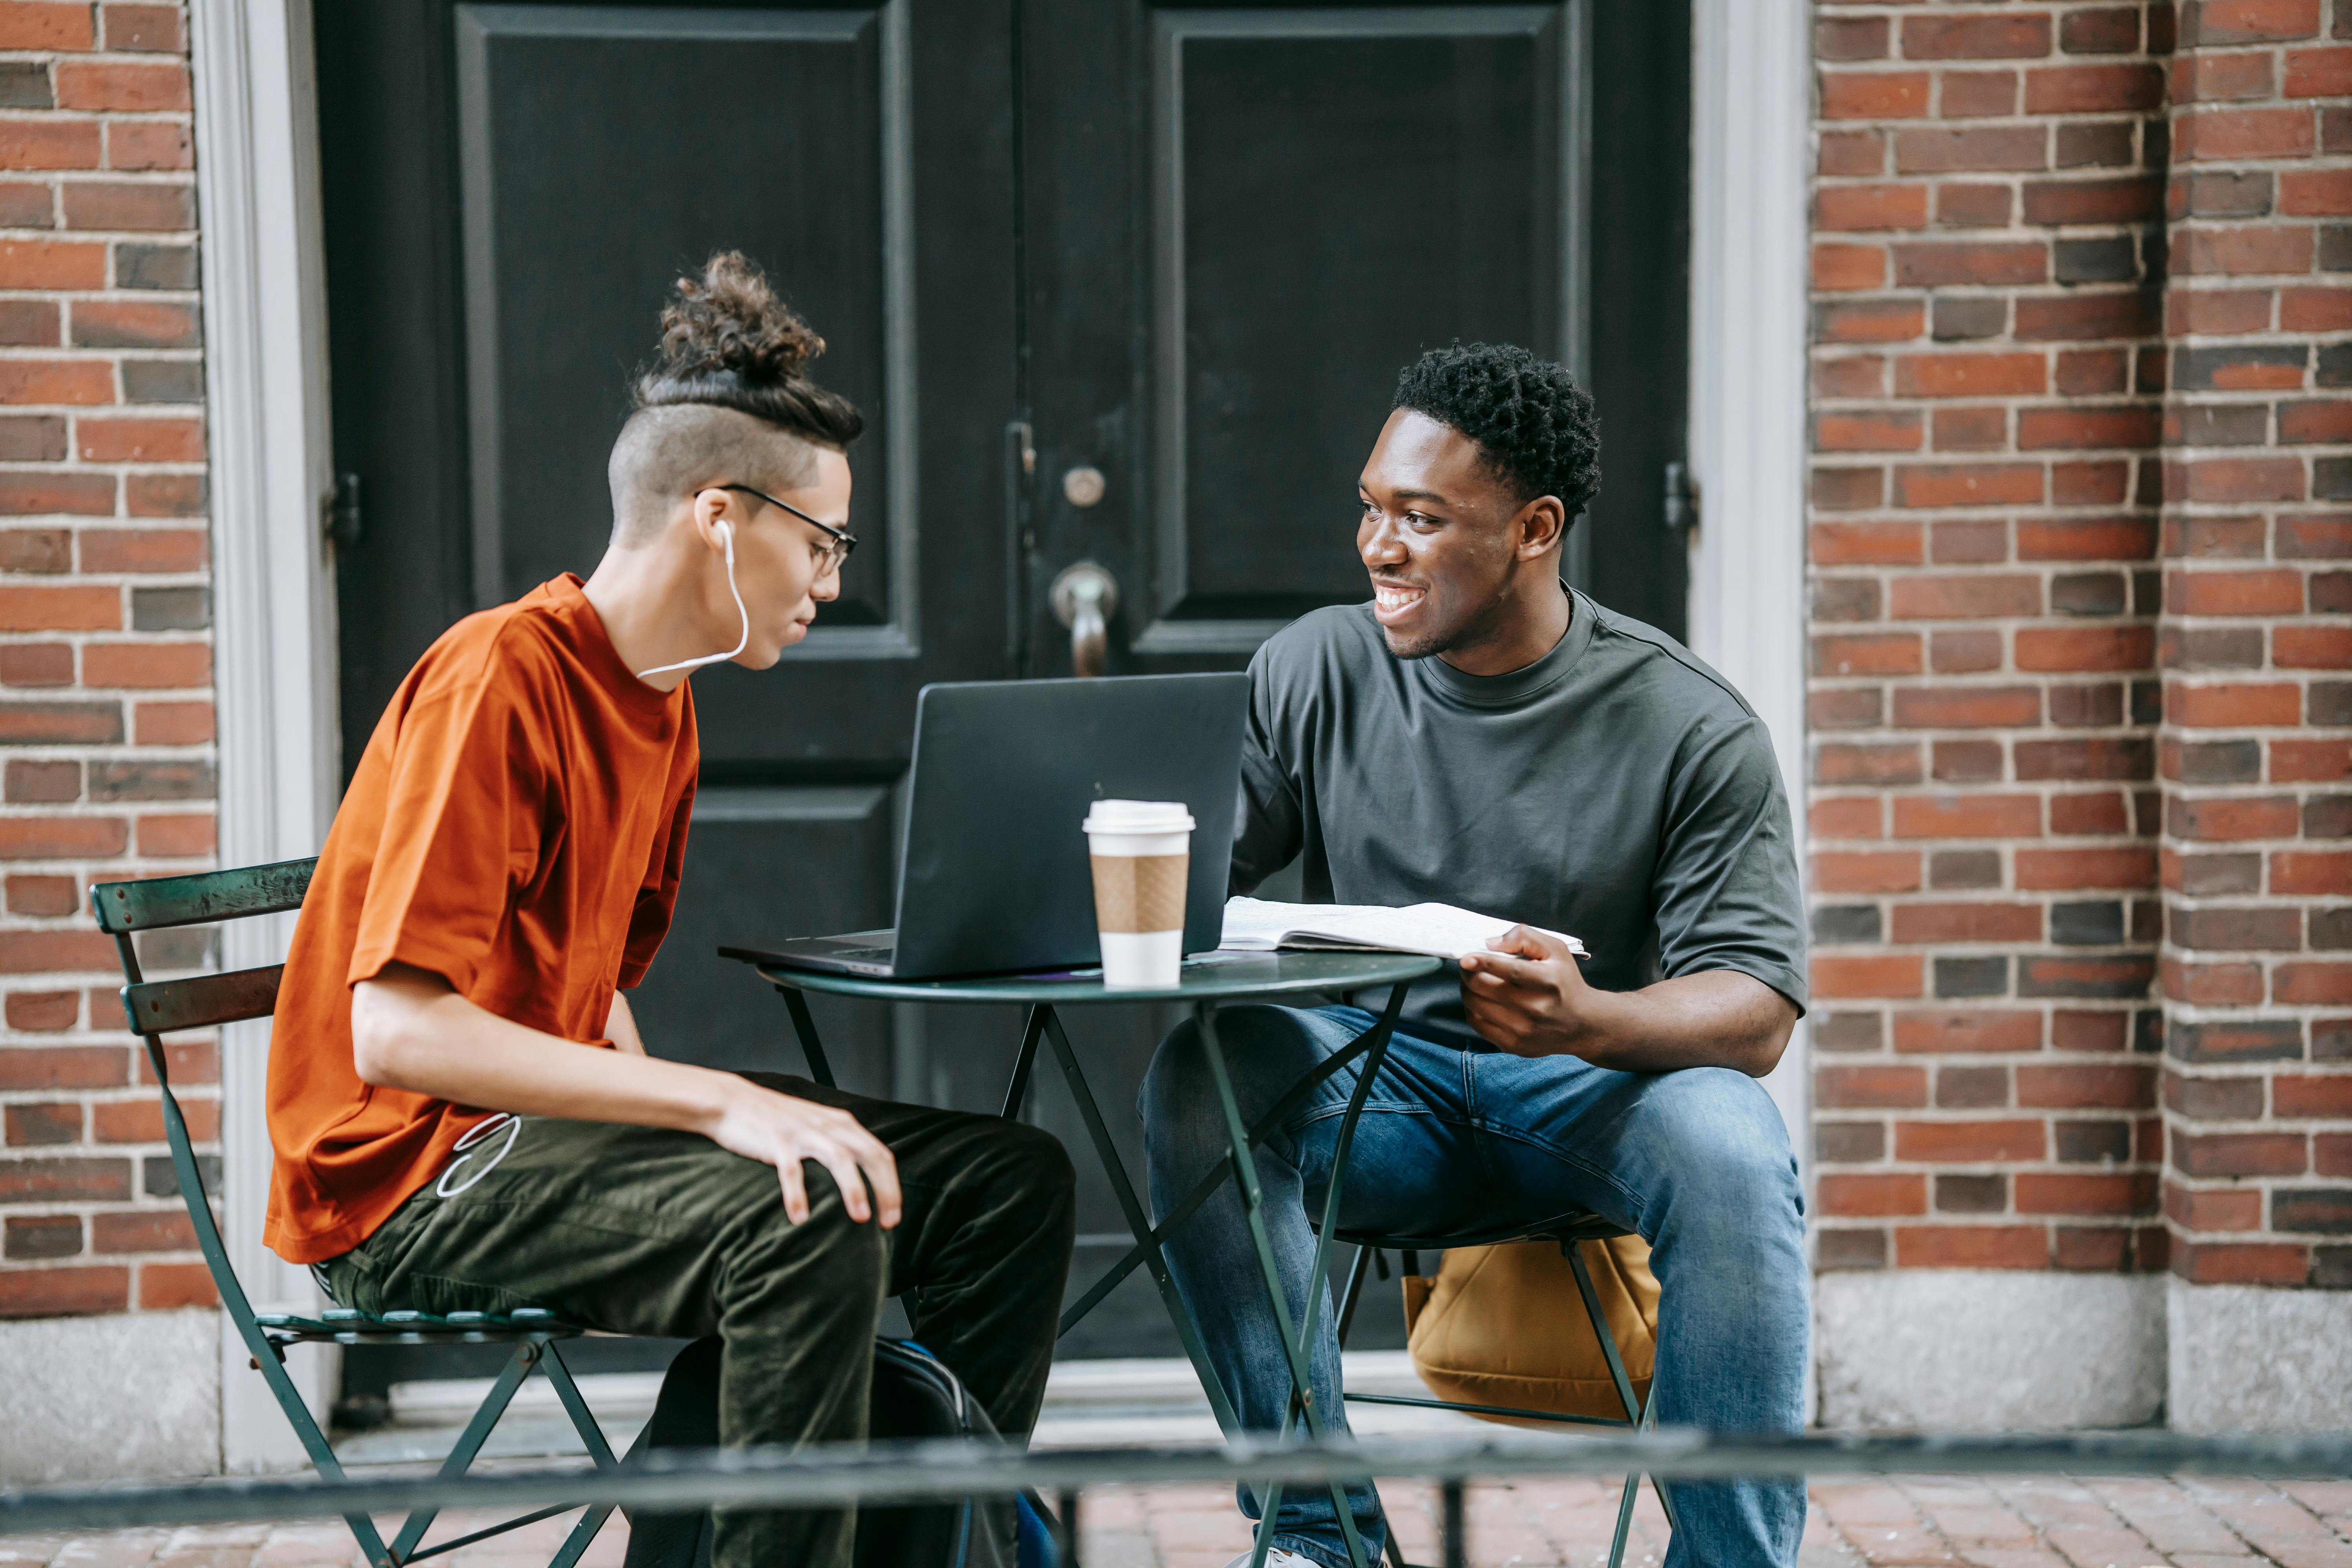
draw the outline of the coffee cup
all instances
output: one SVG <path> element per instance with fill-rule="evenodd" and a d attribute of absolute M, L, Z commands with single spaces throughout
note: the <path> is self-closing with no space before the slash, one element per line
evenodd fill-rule
<path fill-rule="evenodd" d="M 1105 986 L 1110 989 L 1171 989 L 1177 984 L 1181 959 L 1191 832 L 1196 824 L 1183 803 L 1105 799 L 1096 801 L 1082 826 L 1088 837 Z"/>

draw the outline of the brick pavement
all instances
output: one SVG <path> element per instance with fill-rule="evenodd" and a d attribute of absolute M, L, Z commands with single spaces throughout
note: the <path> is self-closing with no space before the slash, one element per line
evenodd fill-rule
<path fill-rule="evenodd" d="M 2278 1484 L 2237 1479 L 2100 1479 L 1935 1477 L 1817 1483 L 1801 1568 L 1871 1568 L 1945 1564 L 1992 1568 L 2352 1568 L 2352 1481 Z M 47 1537 L 0 1537 L 0 1568 L 329 1568 L 356 1562 L 341 1526 L 307 1522 L 272 1527 L 129 1531 Z M 1088 1493 L 1083 1510 L 1086 1568 L 1221 1568 L 1248 1540 L 1222 1488 L 1172 1488 Z M 1479 1565 L 1589 1565 L 1603 1562 L 1615 1512 L 1615 1488 L 1595 1481 L 1566 1480 L 1477 1487 L 1470 1495 L 1471 1561 Z M 558 1519 L 451 1556 L 452 1568 L 541 1568 L 567 1527 Z M 1433 1489 L 1399 1484 L 1384 1489 L 1402 1547 L 1414 1564 L 1437 1562 Z M 1635 1566 L 1660 1563 L 1666 1535 L 1654 1499 L 1645 1491 L 1626 1562 Z M 582 1568 L 619 1568 L 626 1531 L 616 1520 L 590 1549 Z M 447 1514 L 429 1539 L 447 1539 L 486 1522 L 474 1515 Z"/>

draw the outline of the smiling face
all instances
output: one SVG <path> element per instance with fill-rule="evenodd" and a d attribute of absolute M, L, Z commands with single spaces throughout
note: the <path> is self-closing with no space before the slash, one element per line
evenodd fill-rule
<path fill-rule="evenodd" d="M 1356 542 L 1374 589 L 1374 613 L 1389 650 L 1399 658 L 1417 658 L 1479 645 L 1507 634 L 1520 608 L 1518 589 L 1530 564 L 1551 579 L 1559 537 L 1558 525 L 1536 522 L 1544 502 L 1521 503 L 1493 472 L 1476 443 L 1444 423 L 1407 408 L 1391 414 L 1359 480 L 1362 511 Z"/>
<path fill-rule="evenodd" d="M 748 643 L 733 663 L 761 670 L 775 665 L 783 649 L 803 639 L 820 605 L 839 597 L 840 566 L 829 563 L 820 576 L 819 564 L 830 542 L 820 529 L 759 497 L 738 490 L 710 492 L 726 497 L 726 516 L 735 525 L 736 584 L 751 623 Z M 812 476 L 799 488 L 773 492 L 782 500 L 833 527 L 847 527 L 852 484 L 849 465 L 843 452 L 817 446 Z M 731 599 L 720 584 L 722 622 L 740 628 Z"/>

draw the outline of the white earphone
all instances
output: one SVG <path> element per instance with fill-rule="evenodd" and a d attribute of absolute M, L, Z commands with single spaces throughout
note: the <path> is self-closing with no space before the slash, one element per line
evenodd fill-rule
<path fill-rule="evenodd" d="M 736 584 L 734 571 L 733 529 L 730 522 L 722 518 L 714 522 L 714 529 L 722 545 L 728 584 L 742 623 L 742 634 L 735 647 L 726 652 L 693 658 L 635 672 L 639 679 L 679 669 L 688 669 L 704 665 L 730 660 L 739 656 L 748 645 L 749 630 L 748 614 Z"/>

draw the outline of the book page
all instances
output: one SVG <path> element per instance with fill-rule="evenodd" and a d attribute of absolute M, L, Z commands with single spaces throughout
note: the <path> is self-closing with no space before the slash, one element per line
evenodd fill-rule
<path fill-rule="evenodd" d="M 1433 901 L 1404 907 L 1298 904 L 1234 897 L 1226 906 L 1221 946 L 1245 951 L 1267 951 L 1285 946 L 1350 946 L 1374 950 L 1420 952 L 1456 959 L 1466 953 L 1487 951 L 1488 941 L 1518 923 Z M 1579 940 L 1561 933 L 1546 931 L 1580 956 L 1590 956 Z"/>

